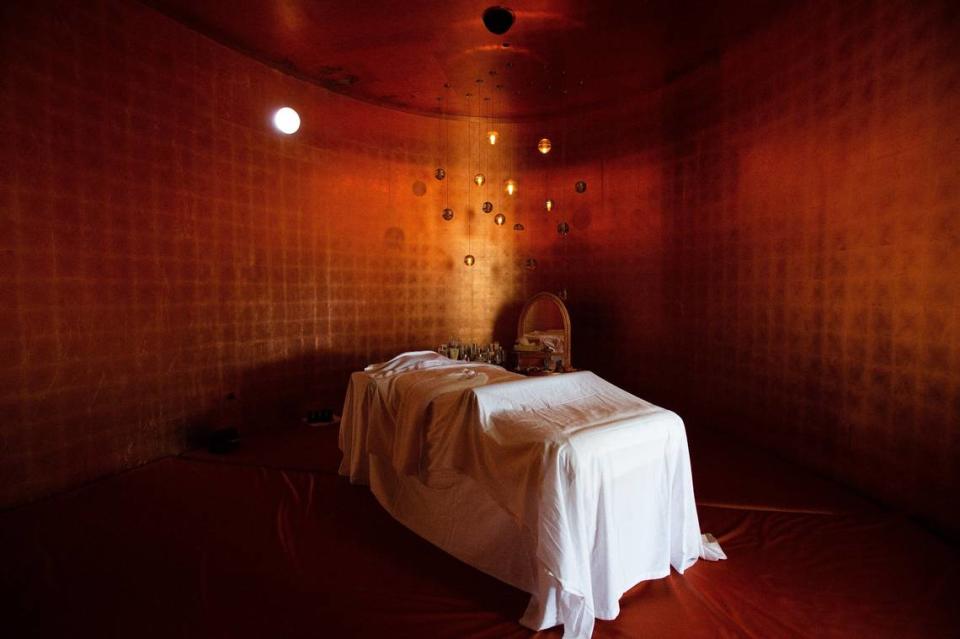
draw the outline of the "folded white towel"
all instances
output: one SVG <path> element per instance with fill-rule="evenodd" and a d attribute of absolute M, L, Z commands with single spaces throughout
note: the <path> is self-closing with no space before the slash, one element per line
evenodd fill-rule
<path fill-rule="evenodd" d="M 701 534 L 701 546 L 700 557 L 706 560 L 712 561 L 725 560 L 727 557 L 716 538 L 711 533 Z"/>

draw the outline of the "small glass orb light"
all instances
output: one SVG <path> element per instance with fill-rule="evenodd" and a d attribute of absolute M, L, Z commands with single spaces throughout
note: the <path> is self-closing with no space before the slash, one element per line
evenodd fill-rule
<path fill-rule="evenodd" d="M 551 141 L 547 138 L 543 138 L 539 140 L 537 148 L 540 153 L 544 155 L 548 154 L 552 150 L 552 145 Z"/>
<path fill-rule="evenodd" d="M 547 212 L 553 211 L 552 210 L 554 206 L 554 202 L 552 199 L 549 199 L 545 200 L 545 208 Z"/>
<path fill-rule="evenodd" d="M 500 226 L 504 225 L 506 221 L 506 217 L 504 214 L 500 213 L 495 216 L 494 221 L 496 225 Z"/>
<path fill-rule="evenodd" d="M 471 254 L 469 254 L 464 257 L 464 261 L 465 265 L 469 266 L 473 266 L 475 263 L 475 257 Z"/>
<path fill-rule="evenodd" d="M 485 182 L 485 178 L 484 174 L 480 173 L 479 173 L 474 176 L 474 181 L 478 186 L 482 186 Z"/>
<path fill-rule="evenodd" d="M 445 208 L 442 213 L 442 216 L 444 220 L 449 221 L 453 219 L 454 217 L 454 212 L 453 210 L 449 208 Z"/>
<path fill-rule="evenodd" d="M 576 192 L 579 193 L 583 193 L 587 190 L 587 186 L 586 182 L 581 180 L 581 181 L 576 182 L 575 187 Z"/>
<path fill-rule="evenodd" d="M 293 109 L 289 107 L 282 107 L 275 112 L 273 118 L 274 126 L 281 132 L 285 134 L 290 135 L 298 131 L 301 124 L 301 120 L 299 114 Z"/>
<path fill-rule="evenodd" d="M 514 224 L 513 229 L 515 231 L 524 231 L 525 229 L 524 225 L 521 223 L 518 223 Z"/>
<path fill-rule="evenodd" d="M 517 182 L 511 179 L 507 179 L 504 185 L 505 190 L 508 195 L 512 196 L 516 193 L 517 189 Z"/>
<path fill-rule="evenodd" d="M 495 145 L 499 138 L 499 133 L 495 130 L 491 130 L 486 133 L 488 141 L 491 145 Z"/>
<path fill-rule="evenodd" d="M 538 264 L 536 258 L 526 258 L 524 265 L 526 269 L 531 271 L 536 269 Z"/>
<path fill-rule="evenodd" d="M 557 232 L 564 238 L 569 232 L 569 224 L 565 221 L 558 224 L 557 228 Z"/>
<path fill-rule="evenodd" d="M 489 201 L 485 201 L 482 205 L 482 210 L 484 213 L 488 213 L 492 212 L 493 208 L 493 204 Z"/>
<path fill-rule="evenodd" d="M 435 171 L 434 177 L 438 180 L 442 180 L 445 178 L 446 174 L 445 170 L 442 167 L 438 167 Z"/>

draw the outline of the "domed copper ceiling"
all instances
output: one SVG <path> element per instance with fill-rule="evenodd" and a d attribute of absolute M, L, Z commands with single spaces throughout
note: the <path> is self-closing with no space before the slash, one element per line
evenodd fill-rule
<path fill-rule="evenodd" d="M 596 105 L 609 104 L 659 87 L 716 56 L 718 50 L 763 25 L 789 3 L 780 0 L 656 0 L 644 2 L 601 0 L 536 0 L 504 4 L 515 14 L 515 24 L 501 37 L 485 29 L 481 14 L 490 4 L 461 0 L 398 3 L 394 0 L 365 0 L 361 2 L 317 2 L 313 0 L 144 0 L 148 4 L 208 36 L 296 76 L 356 98 L 406 110 L 435 113 L 477 114 L 477 105 L 476 80 L 487 80 L 484 91 L 502 85 L 493 106 L 496 117 L 513 118 L 540 116 Z"/>

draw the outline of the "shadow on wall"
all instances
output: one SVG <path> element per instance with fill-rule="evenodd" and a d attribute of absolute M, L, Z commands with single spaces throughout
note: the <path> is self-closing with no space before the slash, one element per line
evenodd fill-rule
<path fill-rule="evenodd" d="M 210 410 L 199 414 L 189 421 L 185 429 L 184 440 L 187 449 L 206 447 L 214 430 L 226 428 L 237 428 L 242 436 L 262 431 L 297 426 L 309 410 L 333 409 L 336 414 L 341 414 L 345 394 L 351 373 L 362 369 L 370 362 L 360 362 L 354 353 L 334 353 L 318 351 L 272 362 L 245 370 L 238 376 L 238 380 Z"/>
<path fill-rule="evenodd" d="M 418 347 L 411 346 L 407 348 L 400 347 L 372 355 L 368 362 L 356 353 L 316 351 L 274 361 L 243 370 L 237 374 L 235 383 L 225 385 L 224 394 L 211 408 L 188 420 L 184 433 L 184 443 L 187 449 L 206 447 L 214 430 L 226 428 L 237 428 L 242 435 L 268 430 L 297 426 L 308 411 L 330 409 L 341 415 L 345 395 L 351 374 L 374 362 L 388 359 L 405 350 L 414 350 Z M 516 336 L 517 321 L 525 300 L 514 300 L 502 305 L 496 314 L 492 337 L 509 350 Z"/>
<path fill-rule="evenodd" d="M 519 317 L 526 300 L 515 300 L 502 305 L 496 315 L 494 325 L 494 339 L 500 342 L 504 349 L 509 353 L 513 344 L 517 337 L 517 330 Z"/>

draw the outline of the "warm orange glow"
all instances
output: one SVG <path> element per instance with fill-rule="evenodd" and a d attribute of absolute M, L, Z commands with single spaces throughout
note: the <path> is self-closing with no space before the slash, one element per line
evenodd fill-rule
<path fill-rule="evenodd" d="M 478 186 L 482 186 L 485 182 L 485 176 L 481 173 L 479 173 L 474 176 L 474 181 Z"/>
<path fill-rule="evenodd" d="M 552 210 L 554 206 L 554 201 L 551 199 L 547 199 L 545 202 L 545 208 L 547 212 L 553 211 Z"/>
<path fill-rule="evenodd" d="M 473 255 L 469 254 L 465 256 L 464 261 L 465 265 L 469 266 L 473 266 L 475 262 L 475 258 Z"/>
<path fill-rule="evenodd" d="M 498 131 L 492 130 L 487 132 L 487 137 L 491 145 L 495 145 L 497 143 L 499 136 Z"/>
<path fill-rule="evenodd" d="M 501 226 L 506 223 L 506 218 L 504 214 L 500 213 L 495 216 L 494 221 L 496 225 Z"/>
<path fill-rule="evenodd" d="M 552 149 L 552 145 L 551 141 L 547 138 L 542 138 L 539 142 L 537 147 L 540 153 L 545 155 L 549 153 Z"/>
<path fill-rule="evenodd" d="M 504 185 L 505 191 L 508 195 L 513 196 L 517 191 L 517 182 L 511 179 L 507 179 Z"/>
<path fill-rule="evenodd" d="M 9 128 L 24 135 L 1 148 L 3 216 L 18 220 L 3 249 L 16 268 L 0 270 L 7 321 L 4 381 L 9 393 L 0 476 L 0 506 L 22 503 L 171 452 L 184 443 L 184 420 L 153 417 L 201 414 L 233 390 L 254 414 L 276 405 L 338 406 L 353 367 L 391 351 L 440 342 L 463 327 L 464 339 L 512 339 L 511 306 L 536 290 L 567 286 L 579 312 L 578 351 L 593 354 L 598 374 L 666 402 L 679 413 L 722 414 L 740 397 L 730 429 L 850 483 L 960 532 L 960 512 L 943 498 L 957 485 L 960 304 L 957 288 L 960 193 L 955 176 L 960 119 L 948 117 L 957 100 L 956 21 L 947 1 L 868 4 L 857 21 L 805 2 L 761 16 L 773 2 L 743 3 L 723 19 L 743 32 L 734 42 L 678 27 L 675 43 L 659 52 L 658 28 L 646 42 L 609 28 L 624 12 L 583 12 L 566 2 L 522 3 L 514 47 L 482 34 L 477 7 L 446 2 L 447 12 L 417 2 L 392 32 L 351 4 L 318 16 L 358 27 L 350 44 L 308 30 L 283 32 L 293 68 L 314 71 L 313 83 L 293 79 L 130 2 L 110 2 L 108 12 L 58 2 L 58 21 L 41 8 L 19 4 L 3 45 L 14 54 L 16 76 L 1 100 Z M 239 15 L 225 38 L 277 61 L 269 36 L 286 23 L 268 10 Z M 103 92 L 137 95 L 137 118 L 118 130 L 89 98 L 91 77 Z M 166 0 L 164 7 L 195 5 L 194 20 L 212 30 L 236 2 Z M 239 78 L 256 91 L 230 91 L 224 125 L 195 130 L 222 101 L 216 86 Z M 531 233 L 508 234 L 485 225 L 483 201 L 496 200 L 490 214 L 531 220 Z M 300 131 L 288 137 L 273 127 L 274 110 L 285 105 L 303 110 Z M 98 34 L 122 27 L 126 40 L 108 51 L 137 58 L 137 65 L 112 66 Z M 614 34 L 618 38 L 586 66 L 564 58 L 572 40 L 585 52 Z M 460 271 L 452 257 L 474 243 L 485 253 L 484 269 Z M 523 11 L 530 4 L 553 7 L 571 21 L 547 27 Z M 451 28 L 405 50 L 402 35 L 434 26 L 440 18 Z M 510 144 L 488 151 L 481 147 L 499 119 L 510 132 Z M 394 60 L 397 72 L 374 77 L 386 50 L 435 64 Z M 526 192 L 503 198 L 507 173 L 523 174 Z M 791 59 L 787 91 L 770 89 L 784 57 Z M 493 171 L 491 189 L 463 187 L 484 166 Z M 184 83 L 204 99 L 170 100 L 166 88 Z M 538 135 L 564 143 L 550 161 L 540 153 Z M 133 328 L 103 340 L 105 315 Z M 215 330 L 195 330 L 196 319 L 216 307 Z M 184 53 L 200 51 L 204 62 L 184 76 Z M 682 6 L 655 13 L 680 26 Z M 545 261 L 531 276 L 521 265 L 528 255 Z M 342 311 L 362 307 L 373 313 L 368 323 Z M 68 110 L 53 96 L 87 96 Z M 461 210 L 450 222 L 436 217 L 448 205 Z M 212 214 L 197 214 L 196 202 L 214 202 Z M 489 43 L 489 55 L 473 53 L 469 43 Z M 352 94 L 317 92 L 316 81 Z M 304 365 L 317 385 L 296 382 Z M 145 185 L 138 167 L 159 167 Z M 22 318 L 29 331 L 9 327 L 9 318 Z M 64 39 L 61 26 L 83 24 Z M 683 69 L 683 82 L 661 83 Z M 130 262 L 147 246 L 150 260 Z M 58 126 L 28 128 L 40 118 Z M 536 192 L 547 215 L 535 215 Z M 135 159 L 124 143 L 137 139 Z M 566 219 L 568 241 L 556 229 Z"/>
<path fill-rule="evenodd" d="M 0 181 L 1 217 L 17 219 L 17 234 L 4 240 L 1 274 L 3 318 L 30 317 L 31 335 L 5 324 L 3 354 L 29 353 L 29 357 L 6 357 L 1 389 L 24 389 L 6 398 L 3 437 L 19 443 L 0 452 L 0 509 L 61 491 L 181 449 L 185 426 L 181 419 L 154 419 L 154 414 L 198 414 L 209 409 L 231 421 L 239 417 L 222 402 L 233 391 L 254 413 L 282 398 L 303 409 L 339 405 L 354 366 L 370 361 L 366 335 L 388 350 L 438 343 L 460 330 L 459 318 L 470 318 L 462 337 L 484 342 L 512 339 L 512 330 L 497 327 L 497 318 L 524 296 L 523 268 L 504 232 L 479 222 L 481 202 L 502 197 L 503 172 L 495 174 L 489 191 L 470 191 L 469 159 L 477 174 L 476 151 L 456 153 L 453 141 L 484 143 L 473 119 L 419 117 L 331 93 L 318 97 L 316 86 L 286 76 L 223 47 L 211 47 L 201 36 L 133 3 L 118 2 L 108 11 L 89 11 L 76 2 L 57 5 L 64 24 L 84 24 L 70 39 L 52 37 L 56 29 L 43 8 L 16 10 L 16 30 L 0 27 L 4 49 L 42 52 L 16 57 L 18 81 L 3 89 L 2 109 L 11 130 L 30 131 L 31 144 L 53 152 L 24 152 L 23 144 L 0 144 L 0 165 L 6 169 Z M 113 136 L 85 136 L 81 153 L 62 152 L 73 148 L 62 131 L 109 125 L 109 117 L 85 103 L 66 110 L 52 95 L 86 95 L 90 78 L 105 73 L 109 92 L 137 94 L 136 161 L 148 167 L 178 167 L 183 154 L 217 160 L 191 162 L 189 180 L 180 180 L 178 170 L 154 171 L 155 188 L 177 197 L 144 197 L 144 184 Z M 184 246 L 253 246 L 264 255 L 283 255 L 304 267 L 303 278 L 331 283 L 318 298 L 314 286 L 289 289 L 291 307 L 283 312 L 270 286 L 249 285 L 250 256 L 242 251 L 203 250 L 184 259 Z M 212 106 L 207 102 L 168 100 L 167 88 L 184 82 L 201 92 L 226 78 L 242 78 L 257 90 L 231 93 L 229 126 L 210 126 L 199 136 L 182 122 L 204 122 Z M 379 322 L 358 328 L 332 310 L 353 302 L 397 318 L 416 305 L 417 322 Z M 137 56 L 137 66 L 110 67 L 99 35 L 120 25 L 129 41 L 117 50 Z M 285 209 L 276 233 L 250 221 L 252 193 Z M 229 334 L 230 349 L 218 351 L 216 331 L 192 332 L 191 324 L 211 304 L 217 308 L 216 325 Z M 292 382 L 300 364 L 315 348 L 324 379 L 307 390 Z M 289 137 L 274 127 L 274 111 L 285 104 L 301 111 L 301 129 Z M 206 61 L 184 80 L 178 55 L 201 47 Z M 178 281 L 203 282 L 212 272 L 223 289 L 167 287 L 164 283 L 174 270 Z M 483 268 L 456 267 L 457 252 L 473 253 L 471 242 L 484 252 Z M 214 184 L 218 215 L 193 215 L 190 203 L 211 197 Z M 293 189 L 287 176 L 300 172 L 324 176 L 324 183 Z M 299 336 L 305 322 L 316 328 L 310 346 L 278 347 Z M 141 247 L 150 247 L 148 270 L 123 268 Z M 182 360 L 179 347 L 185 334 L 204 356 Z M 383 249 L 375 267 L 355 258 L 373 246 Z M 138 331 L 113 331 L 106 340 L 105 315 Z M 98 211 L 84 232 L 75 233 L 75 220 Z M 34 271 L 29 279 L 16 275 L 20 257 Z M 160 225 L 130 223 L 132 210 Z M 149 375 L 140 376 L 138 354 L 150 361 Z M 29 128 L 34 116 L 60 126 Z M 96 376 L 85 374 L 92 361 L 105 364 Z M 24 189 L 29 175 L 31 197 L 7 197 Z M 85 280 L 79 289 L 71 278 L 79 266 Z M 356 214 L 363 209 L 392 212 L 385 216 Z M 75 74 L 57 71 L 67 57 Z M 335 319 L 320 328 L 316 314 Z M 102 425 L 93 435 L 80 425 Z M 104 296 L 86 296 L 86 290 L 103 290 Z M 483 249 L 495 234 L 499 246 Z M 311 153 L 318 142 L 329 152 Z M 310 123 L 337 123 L 319 130 Z M 216 149 L 231 150 L 218 160 Z"/>

